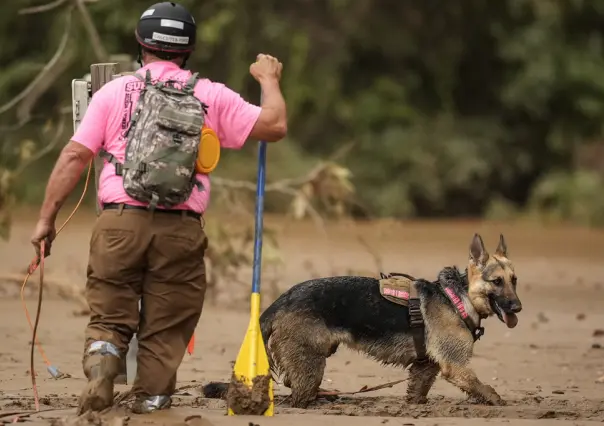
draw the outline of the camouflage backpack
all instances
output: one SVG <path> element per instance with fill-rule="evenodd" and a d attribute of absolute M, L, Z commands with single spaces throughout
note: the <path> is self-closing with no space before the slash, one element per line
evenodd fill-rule
<path fill-rule="evenodd" d="M 123 176 L 123 187 L 128 195 L 139 202 L 148 203 L 151 210 L 158 206 L 168 208 L 172 207 L 185 201 L 189 198 L 194 187 L 203 188 L 196 178 L 195 166 L 199 147 L 201 133 L 208 107 L 194 96 L 194 88 L 198 78 L 196 72 L 184 85 L 180 82 L 178 87 L 171 81 L 152 83 L 151 75 L 148 70 L 144 79 L 139 74 L 134 74 L 137 78 L 145 83 L 126 134 L 127 141 L 124 164 L 119 163 L 114 156 L 103 150 L 99 154 L 115 166 L 117 175 Z"/>

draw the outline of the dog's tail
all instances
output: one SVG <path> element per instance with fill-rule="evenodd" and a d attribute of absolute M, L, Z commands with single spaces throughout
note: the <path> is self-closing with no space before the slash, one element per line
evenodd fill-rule
<path fill-rule="evenodd" d="M 260 322 L 261 332 L 264 343 L 266 349 L 269 362 L 269 366 L 270 370 L 273 375 L 278 374 L 275 368 L 273 357 L 271 355 L 271 351 L 269 347 L 269 340 L 273 330 L 273 323 L 277 309 L 271 309 L 272 306 L 263 312 L 260 318 Z M 202 387 L 202 395 L 204 398 L 215 399 L 226 399 L 229 387 L 229 383 L 225 382 L 210 382 Z"/>
<path fill-rule="evenodd" d="M 210 382 L 207 384 L 202 386 L 202 397 L 212 399 L 226 399 L 229 387 L 229 383 L 225 382 Z"/>

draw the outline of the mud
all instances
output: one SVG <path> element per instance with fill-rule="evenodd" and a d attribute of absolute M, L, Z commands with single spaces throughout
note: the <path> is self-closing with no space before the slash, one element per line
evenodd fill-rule
<path fill-rule="evenodd" d="M 270 399 L 269 390 L 271 377 L 267 375 L 263 375 L 257 376 L 252 379 L 252 385 L 251 389 L 244 381 L 232 374 L 226 398 L 228 408 L 232 410 L 235 415 L 263 415 L 270 406 Z"/>
<path fill-rule="evenodd" d="M 495 249 L 499 232 L 503 232 L 518 276 L 518 293 L 524 307 L 517 327 L 509 330 L 498 319 L 485 320 L 486 335 L 477 343 L 471 364 L 480 379 L 491 386 L 508 402 L 506 407 L 474 405 L 465 395 L 439 377 L 423 406 L 404 404 L 405 383 L 373 392 L 340 397 L 335 400 L 320 399 L 305 410 L 291 408 L 288 389 L 275 382 L 275 416 L 271 418 L 254 416 L 226 417 L 226 401 L 205 398 L 200 388 L 203 384 L 228 380 L 249 320 L 249 308 L 227 309 L 222 305 L 206 306 L 196 332 L 195 354 L 185 356 L 178 377 L 179 382 L 172 409 L 145 416 L 131 415 L 124 406 L 102 418 L 106 422 L 113 416 L 128 417 L 127 426 L 197 424 L 198 420 L 184 421 L 190 416 L 199 415 L 216 426 L 258 424 L 262 426 L 280 425 L 374 426 L 383 425 L 449 426 L 493 424 L 535 425 L 580 425 L 601 424 L 604 420 L 604 309 L 604 232 L 577 228 L 482 222 L 374 222 L 366 224 L 328 224 L 328 241 L 313 223 L 298 223 L 267 216 L 265 225 L 277 230 L 285 264 L 282 290 L 311 276 L 356 273 L 376 276 L 379 271 L 397 271 L 429 278 L 445 265 L 463 265 L 467 258 L 466 250 L 474 232 L 481 233 L 489 250 Z M 80 394 L 86 382 L 81 363 L 85 317 L 73 314 L 80 307 L 77 297 L 85 282 L 87 250 L 94 215 L 79 214 L 58 238 L 46 263 L 45 281 L 47 285 L 38 336 L 49 362 L 71 376 L 61 380 L 51 379 L 41 356 L 36 350 L 36 371 L 42 411 L 25 419 L 31 426 L 73 418 Z M 28 239 L 35 223 L 27 214 L 21 214 L 10 243 L 0 243 L 0 424 L 15 417 L 1 417 L 8 412 L 26 412 L 35 408 L 29 371 L 30 330 L 18 298 L 22 274 L 34 254 Z M 406 378 L 405 370 L 382 366 L 358 353 L 342 348 L 328 360 L 322 389 L 350 392 Z M 29 313 L 35 313 L 37 274 L 26 290 Z M 233 284 L 229 290 L 239 295 L 250 290 Z M 362 236 L 378 259 L 359 241 Z M 263 291 L 263 306 L 270 302 L 269 296 Z M 125 385 L 115 386 L 120 393 L 130 389 Z"/>
<path fill-rule="evenodd" d="M 105 414 L 90 411 L 78 416 L 72 416 L 51 420 L 51 426 L 125 426 L 127 423 L 128 417 L 111 414 Z"/>

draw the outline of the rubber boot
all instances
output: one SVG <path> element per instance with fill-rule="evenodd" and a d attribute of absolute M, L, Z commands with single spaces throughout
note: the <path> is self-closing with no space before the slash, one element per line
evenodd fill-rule
<path fill-rule="evenodd" d="M 132 411 L 137 414 L 147 414 L 156 411 L 170 408 L 172 400 L 170 396 L 164 395 L 157 396 L 147 397 L 138 396 L 132 406 Z"/>
<path fill-rule="evenodd" d="M 111 343 L 105 342 L 94 342 L 90 347 L 84 358 L 83 364 L 85 376 L 89 379 L 81 395 L 77 412 L 80 415 L 90 410 L 95 411 L 101 411 L 111 407 L 114 399 L 114 382 L 120 371 L 121 367 L 121 361 L 118 350 Z"/>

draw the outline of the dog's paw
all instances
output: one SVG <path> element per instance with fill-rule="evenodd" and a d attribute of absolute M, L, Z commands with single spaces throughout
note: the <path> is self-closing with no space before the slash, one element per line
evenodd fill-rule
<path fill-rule="evenodd" d="M 494 388 L 489 385 L 485 385 L 486 390 L 486 394 L 485 396 L 486 401 L 489 405 L 498 406 L 503 406 L 507 405 L 506 401 L 501 398 L 500 395 L 496 392 Z"/>
<path fill-rule="evenodd" d="M 405 397 L 405 402 L 408 404 L 416 404 L 420 405 L 422 404 L 426 404 L 428 401 L 427 397 L 421 396 L 409 395 Z"/>
<path fill-rule="evenodd" d="M 507 404 L 507 402 L 500 397 L 498 396 L 497 398 L 493 398 L 489 401 L 490 403 L 490 405 L 497 406 L 506 406 Z"/>

